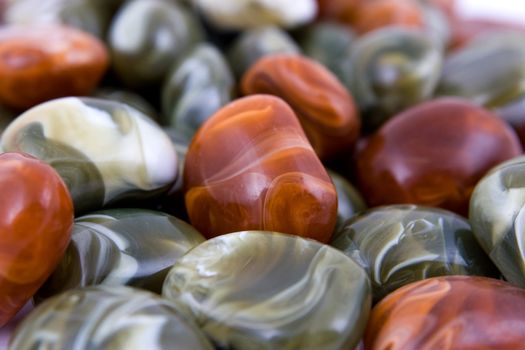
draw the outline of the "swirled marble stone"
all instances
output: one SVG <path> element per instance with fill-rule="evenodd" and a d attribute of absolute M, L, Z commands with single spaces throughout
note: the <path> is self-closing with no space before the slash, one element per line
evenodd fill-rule
<path fill-rule="evenodd" d="M 467 215 L 470 197 L 475 185 L 492 167 L 504 161 L 520 155 L 522 151 L 518 138 L 512 129 L 503 121 L 488 111 L 465 100 L 456 98 L 442 98 L 423 103 L 405 111 L 390 120 L 371 136 L 357 156 L 357 166 L 358 187 L 370 206 L 405 203 L 439 207 L 453 211 L 462 215 Z"/>
<path fill-rule="evenodd" d="M 317 10 L 317 4 L 315 0 L 228 0 L 221 2 L 214 0 L 191 0 L 196 7 L 199 8 L 207 20 L 220 29 L 235 30 L 241 30 L 270 25 L 275 25 L 288 28 L 297 26 L 305 23 L 311 20 L 315 17 Z"/>
<path fill-rule="evenodd" d="M 25 109 L 48 100 L 64 96 L 89 94 L 99 82 L 108 65 L 108 56 L 105 48 L 101 42 L 91 35 L 72 28 L 59 26 L 5 26 L 0 28 L 0 103 L 18 109 Z"/>
<path fill-rule="evenodd" d="M 356 188 L 346 179 L 334 171 L 328 170 L 328 172 L 335 187 L 337 192 L 338 202 L 338 208 L 336 228 L 334 232 L 337 232 L 343 225 L 346 221 L 366 209 L 366 205 L 364 200 Z"/>
<path fill-rule="evenodd" d="M 185 201 L 191 223 L 208 238 L 227 233 L 246 230 L 268 230 L 299 235 L 325 242 L 329 240 L 336 222 L 337 210 L 337 194 L 329 176 L 310 145 L 292 109 L 281 99 L 268 95 L 256 95 L 231 102 L 204 123 L 195 136 L 187 152 L 184 170 Z"/>
<path fill-rule="evenodd" d="M 50 166 L 30 156 L 16 153 L 2 153 L 0 157 L 0 316 L 0 328 L 24 306 L 51 273 L 60 260 L 67 246 L 73 224 L 73 206 L 65 184 Z"/>
<path fill-rule="evenodd" d="M 354 349 L 362 336 L 370 307 L 370 284 L 365 272 L 351 259 L 330 247 L 311 240 L 271 232 L 249 231 L 221 236 L 208 241 L 196 247 L 183 257 L 170 271 L 163 287 L 163 296 L 173 301 L 188 314 L 192 315 L 204 332 L 221 348 L 234 349 Z"/>
<path fill-rule="evenodd" d="M 347 67 L 350 63 L 350 56 L 351 48 L 356 40 L 355 34 L 345 25 L 332 22 L 318 22 L 303 30 L 299 40 L 303 53 L 307 56 L 317 61 L 322 64 L 327 68 L 348 88 L 350 87 L 348 83 L 349 80 Z"/>
<path fill-rule="evenodd" d="M 104 349 L 149 350 L 211 350 L 213 347 L 196 325 L 181 314 L 172 303 L 152 293 L 122 286 L 96 286 L 64 292 L 44 302 L 31 312 L 17 328 L 10 342 L 9 350 L 50 349 L 87 349 L 100 350 Z"/>
<path fill-rule="evenodd" d="M 110 285 L 129 285 L 159 293 L 169 268 L 189 250 L 204 241 L 204 237 L 190 225 L 170 215 L 155 211 L 136 209 L 115 209 L 96 212 L 76 218 L 70 243 L 60 263 L 37 294 L 38 299 L 47 298 L 69 289 L 99 284 Z"/>
<path fill-rule="evenodd" d="M 175 180 L 177 173 L 177 160 L 175 151 L 169 138 L 153 121 L 137 110 L 124 104 L 100 99 L 71 97 L 51 101 L 37 106 L 20 115 L 5 131 L 1 140 L 1 147 L 7 151 L 19 151 L 31 154 L 53 166 L 65 181 L 73 198 L 76 213 L 100 209 L 105 206 L 126 199 L 153 196 L 169 189 Z"/>
<path fill-rule="evenodd" d="M 372 283 L 374 297 L 377 301 L 400 287 L 413 282 L 431 277 L 447 275 L 462 275 L 497 276 L 497 270 L 478 243 L 467 220 L 451 212 L 439 209 L 408 205 L 394 205 L 372 209 L 349 220 L 333 239 L 331 245 L 358 261 L 368 272 Z"/>
<path fill-rule="evenodd" d="M 376 350 L 409 350 L 432 349 L 448 350 L 493 349 L 510 350 L 521 349 L 525 340 L 525 291 L 502 281 L 480 277 L 464 276 L 448 276 L 433 278 L 413 283 L 396 291 L 381 301 L 373 310 L 367 326 L 365 341 L 365 349 Z"/>
<path fill-rule="evenodd" d="M 508 281 L 525 288 L 525 238 L 524 232 L 525 194 L 525 157 L 521 156 L 504 163 L 491 170 L 477 185 L 472 195 L 470 206 L 469 218 L 472 224 L 473 231 L 481 245 Z"/>
<path fill-rule="evenodd" d="M 271 94 L 282 98 L 294 109 L 309 140 L 317 154 L 323 159 L 329 158 L 351 149 L 356 141 L 360 130 L 360 119 L 353 98 L 346 89 L 330 71 L 316 61 L 300 55 L 283 55 L 266 56 L 257 61 L 244 75 L 241 83 L 243 93 L 247 95 L 254 94 Z"/>
<path fill-rule="evenodd" d="M 442 61 L 442 55 L 438 46 L 423 33 L 401 28 L 385 28 L 361 37 L 351 48 L 350 63 L 346 66 L 350 69 L 349 78 L 350 88 L 362 113 L 362 120 L 364 128 L 368 131 L 372 131 L 397 113 L 407 108 L 431 97 L 438 82 Z"/>
<path fill-rule="evenodd" d="M 280 54 L 297 54 L 301 51 L 296 43 L 286 31 L 274 26 L 265 26 L 244 31 L 234 42 L 228 52 L 228 59 L 233 70 L 236 76 L 240 78 L 257 60 L 267 55 Z"/>
<path fill-rule="evenodd" d="M 108 6 L 102 6 L 95 1 L 91 0 L 7 0 L 4 17 L 7 24 L 12 24 L 22 25 L 35 24 L 62 24 L 75 27 L 82 30 L 90 33 L 101 39 L 105 39 L 105 33 L 111 17 L 111 8 Z"/>
<path fill-rule="evenodd" d="M 227 62 L 219 50 L 210 44 L 200 44 L 191 50 L 172 67 L 171 71 L 167 76 L 162 91 L 163 119 L 166 124 L 176 129 L 190 140 L 202 123 L 232 99 L 235 80 Z"/>
<path fill-rule="evenodd" d="M 190 12 L 181 5 L 174 1 L 152 0 L 132 0 L 124 4 L 114 17 L 109 30 L 108 42 L 112 56 L 113 67 L 120 78 L 126 85 L 134 87 L 154 86 L 161 83 L 174 61 L 192 44 L 202 38 L 202 30 L 199 24 Z"/>
<path fill-rule="evenodd" d="M 525 94 L 525 33 L 501 31 L 479 37 L 468 45 L 450 54 L 445 60 L 438 93 L 444 95 L 462 96 L 489 108 L 501 107 Z"/>

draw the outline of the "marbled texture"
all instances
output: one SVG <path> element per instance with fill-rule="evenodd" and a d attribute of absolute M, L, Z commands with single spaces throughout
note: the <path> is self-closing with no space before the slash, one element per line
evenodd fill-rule
<path fill-rule="evenodd" d="M 153 121 L 137 110 L 124 104 L 100 99 L 71 97 L 51 101 L 37 106 L 20 115 L 5 131 L 1 140 L 1 147 L 6 151 L 19 151 L 28 153 L 51 164 L 59 173 L 67 184 L 73 198 L 76 213 L 99 209 L 122 199 L 147 197 L 169 189 L 177 176 L 177 160 L 175 151 L 169 138 Z"/>
<path fill-rule="evenodd" d="M 192 316 L 203 330 L 218 346 L 229 349 L 354 349 L 362 336 L 370 307 L 370 284 L 365 272 L 350 258 L 330 247 L 311 240 L 271 232 L 249 231 L 235 233 L 215 238 L 196 247 L 183 257 L 170 271 L 163 288 L 163 295 L 174 302 L 186 313 Z"/>
<path fill-rule="evenodd" d="M 44 302 L 31 312 L 17 328 L 9 344 L 9 350 L 52 349 L 76 350 L 80 349 L 103 350 L 101 349 L 152 350 L 210 350 L 214 348 L 195 324 L 182 315 L 172 303 L 152 293 L 121 286 L 96 286 L 64 292 Z"/>
<path fill-rule="evenodd" d="M 189 250 L 204 241 L 204 237 L 190 225 L 170 215 L 154 211 L 138 209 L 112 209 L 93 213 L 76 218 L 70 243 L 60 263 L 37 294 L 38 299 L 47 298 L 69 289 L 93 285 L 129 285 L 159 293 L 169 268 Z"/>
<path fill-rule="evenodd" d="M 431 277 L 447 275 L 461 275 L 498 276 L 496 269 L 477 241 L 467 220 L 451 212 L 434 208 L 409 205 L 391 205 L 372 209 L 349 220 L 335 236 L 331 245 L 358 261 L 368 272 L 372 283 L 374 298 L 379 300 L 396 289 L 410 283 Z"/>
<path fill-rule="evenodd" d="M 336 222 L 337 210 L 337 196 L 336 191 L 326 171 L 310 145 L 292 109 L 281 99 L 268 95 L 254 95 L 233 102 L 224 107 L 204 123 L 195 136 L 187 152 L 184 170 L 185 196 L 186 207 L 192 224 L 207 237 L 238 231 L 258 229 L 294 234 L 328 242 Z"/>

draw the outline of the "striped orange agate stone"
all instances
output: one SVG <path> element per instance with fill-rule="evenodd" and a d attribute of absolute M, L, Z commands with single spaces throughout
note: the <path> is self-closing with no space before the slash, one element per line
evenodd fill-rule
<path fill-rule="evenodd" d="M 410 284 L 397 290 L 378 303 L 372 311 L 365 335 L 365 350 L 406 350 L 437 349 L 441 350 L 492 349 L 523 349 L 525 342 L 525 290 L 499 280 L 469 276 L 448 276 L 428 279 Z"/>
<path fill-rule="evenodd" d="M 224 107 L 203 124 L 195 136 L 188 150 L 184 169 L 185 201 L 191 223 L 208 238 L 232 232 L 247 230 L 265 230 L 293 234 L 314 239 L 328 243 L 335 225 L 337 210 L 337 194 L 330 178 L 308 141 L 292 109 L 281 99 L 267 95 L 255 95 L 237 100 Z"/>
<path fill-rule="evenodd" d="M 242 79 L 242 90 L 245 95 L 257 94 L 261 93 L 275 95 L 286 101 L 296 113 L 305 132 L 316 153 L 323 159 L 329 158 L 352 148 L 358 137 L 361 124 L 353 98 L 346 89 L 332 73 L 322 65 L 311 59 L 298 55 L 283 55 L 266 56 L 257 61 L 245 74 Z"/>

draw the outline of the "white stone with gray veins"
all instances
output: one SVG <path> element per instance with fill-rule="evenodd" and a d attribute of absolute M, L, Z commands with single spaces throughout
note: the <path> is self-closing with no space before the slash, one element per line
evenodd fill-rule
<path fill-rule="evenodd" d="M 32 311 L 17 328 L 9 345 L 9 350 L 32 350 L 36 349 L 61 350 L 112 350 L 116 349 L 135 350 L 210 350 L 214 348 L 195 324 L 183 316 L 172 303 L 152 293 L 121 286 L 98 286 L 69 291 L 51 298 Z"/>
<path fill-rule="evenodd" d="M 315 0 L 226 0 L 222 1 L 212 0 L 193 0 L 193 3 L 198 6 L 208 20 L 218 27 L 224 29 L 245 29 L 258 27 L 266 25 L 277 25 L 286 28 L 294 27 L 313 20 L 317 12 L 317 4 Z"/>
<path fill-rule="evenodd" d="M 177 156 L 171 141 L 167 134 L 149 118 L 137 110 L 124 104 L 100 99 L 68 97 L 50 101 L 32 108 L 21 115 L 9 125 L 2 136 L 1 145 L 5 151 L 20 151 L 28 153 L 48 163 L 56 169 L 65 181 L 72 195 L 76 212 L 99 209 L 108 204 L 124 198 L 141 198 L 149 194 L 167 189 L 175 181 L 177 174 Z"/>
<path fill-rule="evenodd" d="M 525 289 L 525 157 L 521 156 L 501 164 L 489 172 L 477 185 L 471 197 L 469 215 L 473 231 L 481 245 L 508 281 Z"/>
<path fill-rule="evenodd" d="M 263 231 L 246 231 L 220 236 L 205 242 L 188 252 L 170 271 L 163 286 L 163 296 L 175 302 L 180 309 L 195 319 L 197 323 L 218 346 L 228 349 L 351 349 L 356 347 L 364 331 L 371 305 L 370 283 L 365 271 L 352 260 L 340 252 L 326 245 L 299 237 Z"/>

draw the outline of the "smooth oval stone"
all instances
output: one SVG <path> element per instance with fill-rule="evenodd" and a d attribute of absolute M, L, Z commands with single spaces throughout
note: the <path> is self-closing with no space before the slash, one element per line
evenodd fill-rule
<path fill-rule="evenodd" d="M 111 23 L 108 41 L 112 56 L 113 67 L 120 78 L 127 85 L 133 87 L 153 86 L 161 83 L 175 60 L 192 44 L 202 38 L 202 30 L 193 15 L 181 5 L 174 1 L 152 0 L 133 0 L 126 3 L 121 7 Z"/>
<path fill-rule="evenodd" d="M 316 239 L 325 243 L 329 240 L 336 222 L 337 210 L 337 193 L 325 169 L 310 145 L 292 109 L 281 99 L 268 95 L 256 95 L 231 102 L 204 123 L 195 136 L 187 152 L 184 170 L 185 201 L 191 223 L 208 238 L 227 233 L 248 230 L 262 230 L 282 232 Z"/>
<path fill-rule="evenodd" d="M 218 49 L 209 44 L 200 44 L 190 51 L 173 66 L 165 81 L 162 91 L 163 119 L 164 123 L 176 129 L 190 140 L 201 125 L 220 108 L 232 100 L 235 80 L 226 60 Z"/>
<path fill-rule="evenodd" d="M 447 56 L 444 64 L 438 91 L 439 95 L 448 95 L 461 96 L 469 99 L 478 104 L 483 105 L 489 108 L 502 107 L 519 97 L 525 95 L 525 33 L 501 31 L 481 36 L 469 44 Z"/>
<path fill-rule="evenodd" d="M 470 206 L 469 218 L 472 224 L 473 231 L 481 245 L 507 280 L 525 289 L 525 253 L 523 249 L 525 238 L 524 232 L 525 218 L 525 156 L 520 156 L 498 166 L 489 172 L 477 185 L 472 195 Z"/>
<path fill-rule="evenodd" d="M 111 17 L 111 8 L 108 6 L 103 6 L 92 0 L 8 0 L 4 13 L 5 23 L 10 24 L 24 25 L 33 24 L 62 24 L 74 27 L 87 32 L 103 40 Z"/>
<path fill-rule="evenodd" d="M 170 271 L 164 285 L 163 296 L 173 301 L 188 314 L 192 315 L 204 332 L 221 348 L 235 349 L 352 349 L 356 347 L 364 330 L 370 307 L 370 284 L 365 272 L 351 259 L 331 247 L 313 241 L 272 232 L 250 231 L 230 234 L 212 239 L 196 247 L 183 257 Z"/>
<path fill-rule="evenodd" d="M 198 350 L 202 349 L 211 350 L 213 347 L 196 325 L 181 314 L 172 303 L 149 292 L 121 286 L 98 286 L 68 291 L 47 300 L 30 313 L 17 328 L 9 344 L 9 350 L 25 350 L 41 348 L 52 349 L 122 349 L 137 350 L 141 349 L 162 350 Z"/>
<path fill-rule="evenodd" d="M 45 161 L 55 168 L 67 184 L 73 199 L 76 213 L 96 210 L 124 199 L 151 197 L 168 190 L 175 180 L 177 173 L 177 160 L 175 151 L 169 138 L 153 121 L 137 110 L 124 104 L 100 99 L 71 97 L 51 101 L 37 106 L 20 115 L 5 131 L 1 140 L 1 145 L 4 150 L 25 152 Z"/>
<path fill-rule="evenodd" d="M 349 68 L 349 82 L 350 88 L 362 113 L 363 126 L 368 132 L 376 129 L 387 120 L 405 109 L 431 97 L 438 82 L 442 61 L 441 49 L 423 33 L 400 28 L 385 28 L 363 36 L 352 46 Z"/>
<path fill-rule="evenodd" d="M 317 11 L 317 4 L 315 0 L 268 0 L 264 1 L 256 0 L 226 0 L 222 3 L 215 0 L 192 0 L 193 4 L 202 12 L 206 19 L 219 29 L 234 30 L 241 30 L 269 25 L 275 25 L 288 28 L 297 26 L 314 19 Z"/>
<path fill-rule="evenodd" d="M 136 209 L 113 209 L 93 213 L 76 218 L 70 243 L 60 263 L 37 294 L 38 299 L 44 299 L 70 289 L 93 285 L 129 285 L 152 291 L 160 294 L 164 280 L 169 268 L 189 250 L 206 239 L 190 225 L 170 215 L 155 211 Z"/>
<path fill-rule="evenodd" d="M 267 26 L 244 31 L 236 40 L 232 45 L 228 52 L 228 59 L 233 70 L 236 76 L 240 78 L 258 59 L 268 55 L 285 53 L 296 54 L 300 53 L 300 48 L 286 31 L 274 26 Z"/>
<path fill-rule="evenodd" d="M 0 103 L 16 109 L 25 109 L 46 101 L 60 97 L 74 95 L 87 95 L 93 90 L 100 80 L 108 65 L 108 55 L 102 42 L 90 35 L 73 28 L 58 26 L 27 26 L 21 27 L 5 26 L 0 28 Z"/>
<path fill-rule="evenodd" d="M 518 138 L 512 129 L 503 121 L 488 111 L 465 100 L 454 98 L 442 98 L 423 103 L 407 110 L 391 119 L 370 137 L 357 156 L 357 173 L 359 188 L 370 207 L 387 204 L 418 204 L 444 208 L 466 216 L 471 193 L 479 180 L 494 166 L 504 161 L 520 155 L 522 151 Z"/>
<path fill-rule="evenodd" d="M 343 226 L 346 221 L 366 209 L 366 204 L 360 193 L 358 191 L 349 181 L 334 171 L 327 170 L 336 189 L 338 198 L 338 207 L 336 228 L 334 232 L 336 232 Z"/>
<path fill-rule="evenodd" d="M 349 89 L 347 67 L 350 63 L 350 56 L 351 48 L 356 40 L 355 35 L 347 26 L 333 22 L 319 22 L 302 31 L 299 42 L 304 54 L 322 64 L 327 68 Z"/>
<path fill-rule="evenodd" d="M 67 246 L 73 224 L 73 205 L 65 184 L 52 167 L 30 156 L 16 153 L 2 153 L 0 157 L 0 316 L 0 327 L 7 323 L 28 301 L 51 273 L 60 260 Z"/>
<path fill-rule="evenodd" d="M 284 100 L 294 109 L 313 148 L 321 159 L 328 159 L 342 153 L 349 152 L 355 143 L 359 134 L 361 123 L 353 98 L 337 78 L 327 69 L 322 65 L 311 59 L 298 55 L 286 55 L 282 54 L 263 57 L 254 64 L 244 75 L 241 82 L 242 91 L 245 95 L 260 94 L 269 94 L 277 96 Z"/>
<path fill-rule="evenodd" d="M 495 349 L 508 350 L 521 349 L 525 340 L 525 291 L 502 281 L 482 277 L 462 276 L 448 276 L 433 278 L 413 283 L 396 291 L 381 301 L 373 310 L 367 326 L 364 349 L 383 350 L 453 349 L 458 350 L 483 349 Z"/>
<path fill-rule="evenodd" d="M 372 209 L 348 221 L 332 240 L 331 245 L 358 261 L 367 271 L 371 280 L 375 300 L 379 300 L 396 289 L 410 283 L 427 278 L 448 275 L 464 275 L 497 276 L 497 271 L 490 260 L 478 243 L 467 220 L 451 212 L 439 209 L 408 205 L 394 205 Z"/>

